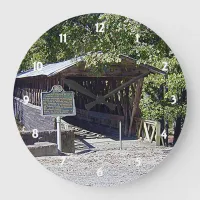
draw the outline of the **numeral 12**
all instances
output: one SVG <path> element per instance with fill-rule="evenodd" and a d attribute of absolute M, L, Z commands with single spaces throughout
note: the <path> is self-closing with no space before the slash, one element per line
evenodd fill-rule
<path fill-rule="evenodd" d="M 101 33 L 105 32 L 105 24 L 103 23 L 97 23 L 95 24 L 96 28 L 96 32 L 103 32 Z"/>

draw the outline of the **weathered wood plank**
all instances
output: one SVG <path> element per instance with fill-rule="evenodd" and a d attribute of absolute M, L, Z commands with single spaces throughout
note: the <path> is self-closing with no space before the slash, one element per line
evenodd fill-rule
<path fill-rule="evenodd" d="M 118 125 L 119 121 L 123 121 L 121 122 L 124 123 L 124 116 L 114 115 L 113 114 L 101 113 L 93 111 L 89 111 L 77 108 L 77 115 L 75 116 L 77 119 L 84 120 L 88 122 L 91 122 L 100 124 L 105 125 L 109 127 L 118 128 Z"/>
<path fill-rule="evenodd" d="M 142 79 L 138 80 L 136 88 L 136 91 L 134 97 L 132 113 L 130 121 L 129 130 L 129 136 L 133 133 L 131 132 L 135 133 L 136 129 L 136 126 L 132 126 L 135 124 L 133 124 L 135 116 L 136 117 L 140 117 L 138 116 L 139 114 L 139 105 L 141 97 L 142 91 L 143 82 L 144 78 L 140 78 Z"/>
<path fill-rule="evenodd" d="M 150 137 L 148 131 L 146 122 L 144 122 L 144 125 L 145 135 L 148 141 L 150 141 Z"/>
<path fill-rule="evenodd" d="M 153 131 L 152 129 L 151 142 L 152 142 L 155 134 L 156 126 L 154 125 L 152 125 Z"/>
<path fill-rule="evenodd" d="M 162 136 L 161 138 L 160 130 L 160 126 L 161 126 L 160 122 L 157 122 L 156 127 L 156 145 L 159 146 L 160 146 L 160 141 L 162 141 L 162 145 L 164 145 L 164 142 Z"/>

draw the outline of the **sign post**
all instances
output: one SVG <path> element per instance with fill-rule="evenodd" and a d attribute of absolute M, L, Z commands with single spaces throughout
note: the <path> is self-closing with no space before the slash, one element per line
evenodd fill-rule
<path fill-rule="evenodd" d="M 121 120 L 119 123 L 119 136 L 120 146 L 120 150 L 122 150 L 122 144 L 121 131 Z"/>
<path fill-rule="evenodd" d="M 61 152 L 62 151 L 61 128 L 61 117 L 66 116 L 75 116 L 76 114 L 76 110 L 74 96 L 74 92 L 72 91 L 64 91 L 61 85 L 54 85 L 51 90 L 52 91 L 46 92 L 42 92 L 41 95 L 41 114 L 44 116 L 52 116 L 56 117 L 57 129 L 57 142 L 58 148 Z"/>
<path fill-rule="evenodd" d="M 61 138 L 61 120 L 60 116 L 57 116 L 56 120 L 57 124 L 57 142 L 58 148 L 61 152 L 62 148 L 62 144 L 61 141 L 62 143 Z"/>

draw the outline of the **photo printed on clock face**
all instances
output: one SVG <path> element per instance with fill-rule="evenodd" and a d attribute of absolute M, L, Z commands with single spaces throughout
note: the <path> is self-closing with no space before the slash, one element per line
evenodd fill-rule
<path fill-rule="evenodd" d="M 166 158 L 173 148 L 181 134 L 186 114 L 187 101 L 186 84 L 182 70 L 174 54 L 168 45 L 158 35 L 141 23 L 123 16 L 103 13 L 98 13 L 78 16 L 64 21 L 56 25 L 43 34 L 30 48 L 21 63 L 16 77 L 13 94 L 13 101 L 14 115 L 20 136 L 30 152 L 30 156 L 34 156 L 36 160 L 53 173 L 64 179 L 83 185 L 100 187 L 120 185 L 126 183 L 132 183 L 142 176 L 147 174 Z"/>

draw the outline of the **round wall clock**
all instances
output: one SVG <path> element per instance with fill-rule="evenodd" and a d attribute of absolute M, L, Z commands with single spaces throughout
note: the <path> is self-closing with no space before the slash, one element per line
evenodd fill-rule
<path fill-rule="evenodd" d="M 19 135 L 34 158 L 49 170 L 60 177 L 82 185 L 93 186 L 114 186 L 126 183 L 132 183 L 142 176 L 149 173 L 170 153 L 180 136 L 186 114 L 187 97 L 185 80 L 180 66 L 173 52 L 163 40 L 151 30 L 137 21 L 118 15 L 102 13 L 96 13 L 74 17 L 58 24 L 43 34 L 31 47 L 22 61 L 16 76 L 13 95 L 14 116 L 19 130 Z"/>

